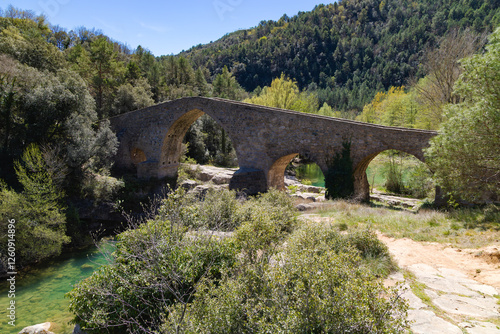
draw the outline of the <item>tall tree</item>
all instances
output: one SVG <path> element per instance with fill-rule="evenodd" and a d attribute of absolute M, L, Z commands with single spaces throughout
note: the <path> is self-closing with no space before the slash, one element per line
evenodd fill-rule
<path fill-rule="evenodd" d="M 97 109 L 98 115 L 103 115 L 104 111 L 104 103 L 105 95 L 109 89 L 113 81 L 114 67 L 116 64 L 113 46 L 105 37 L 100 37 L 92 42 L 90 50 L 90 58 L 95 67 L 93 82 L 93 86 L 95 91 Z"/>
<path fill-rule="evenodd" d="M 0 229 L 1 233 L 0 258 L 0 274 L 6 274 L 5 258 L 8 232 L 8 222 L 15 218 L 16 236 L 16 266 L 20 268 L 28 264 L 37 262 L 50 257 L 60 254 L 63 245 L 71 240 L 66 235 L 66 221 L 61 203 L 62 194 L 57 188 L 53 181 L 52 176 L 40 150 L 37 145 L 29 145 L 22 155 L 22 160 L 16 162 L 15 166 L 17 177 L 23 188 L 23 193 L 18 193 L 8 189 L 0 183 Z"/>
<path fill-rule="evenodd" d="M 440 39 L 438 47 L 427 52 L 423 62 L 423 66 L 426 73 L 426 78 L 414 86 L 418 92 L 422 101 L 438 114 L 442 113 L 443 106 L 449 103 L 458 103 L 461 97 L 453 89 L 455 83 L 462 71 L 459 60 L 472 55 L 484 44 L 485 37 L 467 29 L 461 31 L 456 29 Z M 433 117 L 437 119 L 443 120 L 442 117 Z"/>
<path fill-rule="evenodd" d="M 486 53 L 475 55 L 461 61 L 464 71 L 455 85 L 455 93 L 462 96 L 464 100 L 460 103 L 447 106 L 445 115 L 448 119 L 441 125 L 440 134 L 431 140 L 431 146 L 427 151 L 427 158 L 431 167 L 434 171 L 437 183 L 450 193 L 464 199 L 477 200 L 485 196 L 498 201 L 500 197 L 500 27 L 490 37 Z"/>
<path fill-rule="evenodd" d="M 213 92 L 214 96 L 224 98 L 235 100 L 241 100 L 245 95 L 245 93 L 241 86 L 238 83 L 233 75 L 226 66 L 225 66 L 220 74 L 217 75 L 213 83 Z"/>

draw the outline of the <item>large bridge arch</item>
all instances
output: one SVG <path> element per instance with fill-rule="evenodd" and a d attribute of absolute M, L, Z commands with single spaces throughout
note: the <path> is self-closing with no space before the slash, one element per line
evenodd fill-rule
<path fill-rule="evenodd" d="M 370 153 L 365 157 L 358 161 L 353 164 L 353 174 L 355 182 L 355 193 L 358 198 L 365 199 L 369 199 L 369 184 L 368 179 L 366 173 L 367 168 L 374 158 L 378 156 L 380 153 L 391 150 L 406 153 L 416 158 L 425 164 L 425 158 L 422 150 L 418 151 L 412 151 L 414 150 L 407 151 L 398 149 L 395 145 L 394 147 L 389 146 L 389 148 Z"/>
<path fill-rule="evenodd" d="M 264 192 L 270 187 L 283 188 L 283 177 L 286 166 L 291 159 L 298 154 L 304 154 L 314 161 L 326 172 L 326 162 L 335 154 L 341 152 L 343 140 L 351 141 L 351 157 L 353 161 L 356 194 L 358 198 L 367 199 L 369 189 L 364 166 L 381 151 L 393 149 L 409 153 L 423 160 L 423 149 L 429 145 L 429 139 L 437 134 L 436 132 L 383 126 L 285 110 L 214 98 L 190 97 L 167 102 L 143 109 L 110 118 L 111 127 L 116 133 L 119 140 L 119 146 L 114 165 L 119 169 L 134 171 L 142 178 L 157 178 L 170 177 L 176 174 L 179 162 L 182 139 L 192 123 L 205 113 L 215 120 L 226 132 L 235 149 L 240 169 L 233 177 L 230 188 L 246 189 L 249 193 Z"/>

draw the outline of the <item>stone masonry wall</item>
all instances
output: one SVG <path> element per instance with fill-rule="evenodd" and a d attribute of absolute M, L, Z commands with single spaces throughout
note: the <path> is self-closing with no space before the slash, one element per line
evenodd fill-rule
<path fill-rule="evenodd" d="M 429 145 L 429 139 L 437 134 L 437 132 L 384 126 L 272 108 L 214 98 L 190 97 L 167 102 L 111 118 L 111 125 L 118 137 L 120 144 L 115 164 L 119 168 L 135 171 L 143 178 L 175 176 L 181 152 L 181 143 L 191 124 L 205 112 L 224 128 L 235 148 L 241 172 L 235 174 L 234 187 L 252 189 L 251 192 L 264 191 L 271 186 L 281 188 L 283 184 L 284 169 L 289 161 L 298 153 L 316 162 L 326 173 L 328 159 L 341 150 L 343 140 L 350 140 L 355 173 L 355 187 L 357 196 L 365 199 L 368 195 L 368 183 L 365 172 L 369 163 L 378 153 L 390 149 L 402 151 L 413 155 L 423 161 L 423 149 Z"/>

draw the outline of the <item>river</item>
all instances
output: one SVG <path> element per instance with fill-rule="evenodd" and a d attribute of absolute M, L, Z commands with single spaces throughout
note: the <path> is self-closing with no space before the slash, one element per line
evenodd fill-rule
<path fill-rule="evenodd" d="M 314 186 L 321 187 L 325 187 L 325 182 L 323 173 L 318 165 L 314 163 L 309 163 L 305 164 L 301 164 L 296 170 L 296 175 L 299 180 L 304 183 L 310 184 Z"/>
<path fill-rule="evenodd" d="M 56 325 L 51 330 L 58 334 L 72 333 L 74 325 L 68 323 L 72 318 L 72 314 L 68 311 L 69 301 L 64 295 L 73 288 L 74 284 L 89 276 L 101 265 L 106 263 L 106 259 L 98 250 L 96 246 L 84 251 L 65 254 L 55 259 L 21 274 L 16 277 L 15 294 L 15 299 L 9 299 L 8 294 L 8 287 L 6 279 L 2 279 L 0 286 L 0 334 L 17 333 L 25 327 L 50 321 Z M 8 324 L 7 309 L 11 300 L 15 300 L 15 312 L 16 320 L 14 326 Z M 102 247 L 109 249 L 113 247 L 113 241 L 103 241 Z"/>

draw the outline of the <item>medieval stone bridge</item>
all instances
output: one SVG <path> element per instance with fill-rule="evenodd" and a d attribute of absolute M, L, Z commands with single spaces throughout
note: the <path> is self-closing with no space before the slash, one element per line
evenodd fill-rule
<path fill-rule="evenodd" d="M 139 178 L 155 178 L 176 177 L 181 153 L 181 144 L 186 133 L 195 120 L 205 113 L 214 119 L 224 129 L 231 140 L 236 152 L 240 168 L 234 175 L 229 187 L 233 189 L 244 189 L 250 193 L 264 192 L 271 187 L 284 188 L 284 174 L 286 166 L 299 153 L 317 163 L 325 174 L 327 170 L 327 161 L 342 150 L 342 143 L 347 140 L 351 140 L 351 156 L 353 163 L 355 186 L 355 194 L 358 199 L 369 199 L 369 186 L 366 174 L 366 169 L 373 158 L 383 151 L 391 149 L 406 152 L 424 161 L 423 149 L 429 145 L 429 139 L 438 133 L 429 131 L 384 126 L 297 112 L 214 98 L 190 97 L 167 102 L 110 118 L 111 126 L 120 141 L 115 166 L 121 169 L 136 172 Z"/>

